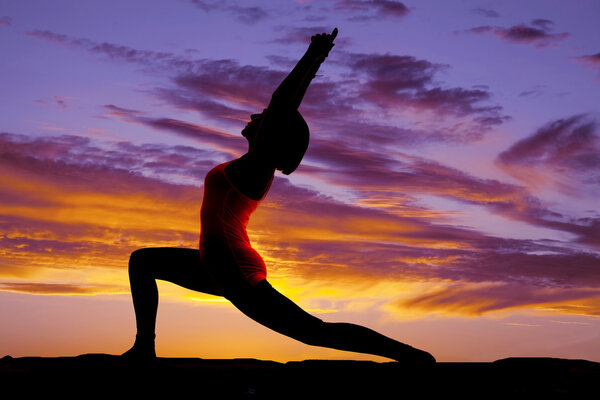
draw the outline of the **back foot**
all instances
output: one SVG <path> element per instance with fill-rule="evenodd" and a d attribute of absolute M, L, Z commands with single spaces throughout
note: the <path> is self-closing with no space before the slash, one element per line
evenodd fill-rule
<path fill-rule="evenodd" d="M 394 359 L 397 361 L 407 366 L 424 367 L 431 367 L 436 364 L 436 360 L 430 353 L 408 346 Z"/>

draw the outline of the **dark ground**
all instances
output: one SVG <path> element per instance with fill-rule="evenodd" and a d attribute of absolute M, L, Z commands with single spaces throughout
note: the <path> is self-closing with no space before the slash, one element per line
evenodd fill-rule
<path fill-rule="evenodd" d="M 380 399 L 475 398 L 481 399 L 496 398 L 512 399 L 517 398 L 573 398 L 600 399 L 600 364 L 588 361 L 545 358 L 508 358 L 489 363 L 440 363 L 429 369 L 421 369 L 392 362 L 313 360 L 281 363 L 251 359 L 239 359 L 159 358 L 151 364 L 137 364 L 106 354 L 88 354 L 75 357 L 59 357 L 53 358 L 31 357 L 13 358 L 9 356 L 0 359 L 0 385 L 3 393 L 16 393 L 21 398 L 54 395 L 71 398 L 98 398 L 108 396 L 112 398 L 159 396 L 212 399 L 263 398 L 289 399 L 294 398 L 316 399 L 323 398 L 335 399 L 352 398 Z"/>

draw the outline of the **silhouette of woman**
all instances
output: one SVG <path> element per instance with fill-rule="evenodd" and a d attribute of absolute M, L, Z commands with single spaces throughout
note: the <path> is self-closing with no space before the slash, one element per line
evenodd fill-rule
<path fill-rule="evenodd" d="M 329 323 L 309 314 L 272 287 L 266 279 L 266 268 L 262 258 L 251 246 L 246 230 L 249 217 L 266 195 L 277 169 L 288 176 L 298 167 L 308 146 L 309 136 L 308 126 L 297 110 L 312 79 L 332 48 L 337 32 L 337 27 L 331 34 L 315 34 L 305 54 L 276 90 L 267 108 L 260 114 L 251 115 L 251 120 L 241 133 L 249 142 L 249 151 L 238 159 L 216 166 L 206 175 L 201 213 L 201 229 L 199 250 L 179 248 L 145 248 L 134 251 L 129 259 L 129 275 L 137 328 L 135 344 L 122 356 L 139 359 L 155 359 L 155 326 L 158 302 L 156 279 L 168 281 L 192 290 L 225 297 L 247 316 L 273 330 L 307 344 L 382 356 L 410 364 L 429 365 L 435 363 L 435 359 L 428 353 L 399 342 L 360 325 L 345 323 Z"/>

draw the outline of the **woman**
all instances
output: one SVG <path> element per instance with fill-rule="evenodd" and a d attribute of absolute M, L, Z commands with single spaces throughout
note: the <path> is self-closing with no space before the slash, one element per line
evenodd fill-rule
<path fill-rule="evenodd" d="M 249 152 L 238 159 L 216 166 L 206 175 L 201 213 L 201 229 L 199 250 L 178 248 L 144 248 L 131 253 L 129 265 L 129 274 L 137 327 L 135 344 L 123 356 L 143 359 L 155 357 L 155 325 L 158 302 L 156 279 L 165 280 L 196 291 L 225 297 L 249 317 L 271 329 L 307 344 L 377 355 L 412 364 L 429 365 L 436 362 L 430 354 L 396 341 L 362 326 L 345 323 L 327 323 L 307 313 L 272 287 L 266 279 L 266 267 L 260 255 L 251 247 L 246 228 L 250 216 L 267 193 L 276 169 L 289 176 L 298 166 L 308 146 L 309 133 L 307 124 L 297 110 L 310 82 L 332 48 L 337 32 L 336 28 L 331 34 L 319 34 L 312 37 L 308 50 L 274 93 L 268 107 L 260 114 L 251 115 L 251 120 L 241 133 L 249 142 Z"/>

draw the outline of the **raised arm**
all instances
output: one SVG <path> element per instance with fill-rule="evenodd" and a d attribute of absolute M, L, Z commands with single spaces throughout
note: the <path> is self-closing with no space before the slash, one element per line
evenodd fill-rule
<path fill-rule="evenodd" d="M 268 109 L 273 111 L 278 109 L 288 111 L 297 110 L 311 81 L 315 76 L 322 62 L 323 62 L 334 45 L 333 42 L 338 32 L 336 27 L 331 34 L 319 34 L 312 36 L 310 45 L 305 53 L 290 73 L 273 93 Z"/>
<path fill-rule="evenodd" d="M 252 198 L 260 198 L 272 176 L 275 168 L 288 175 L 296 169 L 304 156 L 308 143 L 308 128 L 304 133 L 302 123 L 306 128 L 306 123 L 301 116 L 299 122 L 297 110 L 312 79 L 334 45 L 333 41 L 338 33 L 337 28 L 330 34 L 318 34 L 313 36 L 306 52 L 293 69 L 274 92 L 268 106 L 261 114 L 257 114 L 241 133 L 249 141 L 249 152 L 228 166 L 227 173 L 236 187 Z"/>

